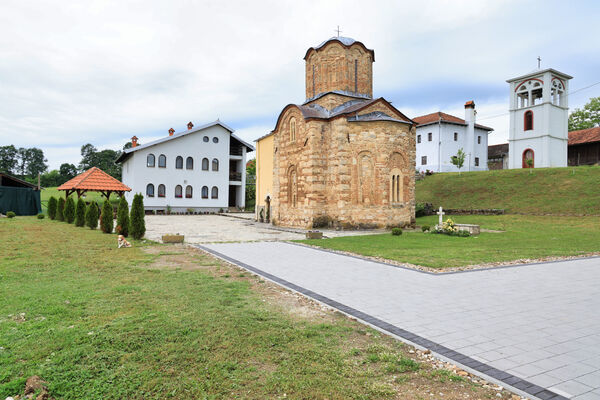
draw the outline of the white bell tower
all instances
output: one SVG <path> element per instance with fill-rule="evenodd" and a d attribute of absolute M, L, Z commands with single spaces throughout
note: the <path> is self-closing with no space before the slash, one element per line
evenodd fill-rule
<path fill-rule="evenodd" d="M 528 74 L 508 80 L 510 91 L 509 169 L 537 167 L 567 167 L 568 126 L 568 91 L 570 76 L 550 68 L 542 70 L 538 69 Z"/>

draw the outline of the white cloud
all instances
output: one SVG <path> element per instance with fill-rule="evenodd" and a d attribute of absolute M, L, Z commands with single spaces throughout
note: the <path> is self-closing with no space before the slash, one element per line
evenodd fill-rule
<path fill-rule="evenodd" d="M 63 1 L 4 0 L 0 16 L 0 143 L 43 147 L 53 169 L 63 162 L 79 162 L 79 146 L 89 142 L 100 148 L 119 148 L 135 133 L 142 141 L 165 134 L 171 126 L 180 131 L 190 119 L 198 125 L 218 118 L 233 126 L 241 137 L 250 142 L 271 130 L 279 112 L 288 103 L 304 101 L 304 52 L 332 35 L 338 23 L 344 34 L 360 40 L 376 51 L 374 85 L 375 95 L 384 95 L 409 116 L 440 110 L 462 115 L 462 103 L 475 98 L 480 116 L 497 114 L 506 110 L 507 103 L 504 80 L 532 69 L 539 54 L 546 64 L 576 76 L 572 87 L 582 87 L 597 77 L 600 55 L 590 50 L 596 48 L 598 6 L 594 2 L 573 4 L 566 14 L 561 2 L 515 1 L 498 2 L 464 1 L 399 2 L 395 1 L 268 1 L 264 2 L 220 1 Z M 501 117 L 488 121 L 497 130 L 490 138 L 500 137 L 509 122 Z M 572 100 L 571 106 L 580 106 L 597 91 L 591 90 Z M 444 96 L 430 100 L 433 92 L 445 92 Z"/>

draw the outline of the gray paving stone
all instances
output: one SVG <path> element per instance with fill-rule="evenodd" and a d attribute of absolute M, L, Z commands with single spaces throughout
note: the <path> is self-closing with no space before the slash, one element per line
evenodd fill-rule
<path fill-rule="evenodd" d="M 531 384 L 546 388 L 553 387 L 576 397 L 600 395 L 600 383 L 595 384 L 595 374 L 600 371 L 600 321 L 598 314 L 600 298 L 597 294 L 600 286 L 600 259 L 596 258 L 449 274 L 434 275 L 280 242 L 210 244 L 206 247 L 305 289 L 387 323 L 449 348 L 472 358 L 474 365 L 491 366 L 501 371 L 512 371 L 515 376 L 529 380 Z M 543 397 L 550 398 L 551 394 L 543 391 Z"/>

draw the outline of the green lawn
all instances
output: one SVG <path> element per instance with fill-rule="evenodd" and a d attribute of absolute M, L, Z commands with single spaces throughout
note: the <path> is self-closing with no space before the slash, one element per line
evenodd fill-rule
<path fill-rule="evenodd" d="M 583 166 L 581 167 L 525 169 L 472 172 L 435 174 L 417 182 L 415 190 L 417 202 L 431 202 L 435 207 L 473 209 L 504 209 L 510 213 L 579 215 L 583 214 L 600 215 L 600 166 Z"/>
<path fill-rule="evenodd" d="M 466 393 L 478 398 L 496 398 L 494 390 L 471 386 L 459 377 L 416 362 L 400 343 L 337 314 L 315 311 L 292 296 L 284 295 L 273 285 L 205 255 L 188 249 L 136 242 L 131 249 L 116 249 L 116 236 L 35 217 L 0 219 L 0 382 L 0 399 L 22 393 L 26 377 L 38 375 L 48 383 L 50 396 L 57 399 L 216 399 L 249 398 L 348 399 L 429 398 L 429 391 L 445 393 L 447 399 L 465 398 Z"/>
<path fill-rule="evenodd" d="M 486 233 L 466 238 L 418 232 L 405 232 L 400 237 L 389 234 L 341 237 L 321 240 L 305 240 L 301 242 L 330 249 L 345 251 L 436 268 L 458 267 L 468 265 L 531 258 L 540 258 L 552 256 L 575 256 L 600 251 L 600 226 L 598 217 L 549 217 L 516 215 L 482 216 L 453 216 L 454 222 L 478 224 L 483 228 L 505 231 L 501 233 Z M 437 216 L 417 218 L 417 225 L 427 225 L 434 226 L 438 220 Z"/>
<path fill-rule="evenodd" d="M 65 191 L 58 191 L 56 187 L 42 189 L 41 194 L 42 210 L 46 213 L 48 199 L 52 196 L 57 197 L 65 197 Z M 100 205 L 104 202 L 105 198 L 98 192 L 87 192 L 84 199 L 88 202 L 93 201 L 97 201 Z M 117 206 L 118 202 L 119 196 L 113 193 L 110 198 L 113 206 Z M 72 197 L 77 201 L 77 195 L 73 193 Z"/>

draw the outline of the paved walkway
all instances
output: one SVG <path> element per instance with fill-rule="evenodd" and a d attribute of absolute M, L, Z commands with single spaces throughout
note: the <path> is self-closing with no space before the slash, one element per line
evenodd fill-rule
<path fill-rule="evenodd" d="M 265 241 L 305 239 L 305 230 L 299 229 L 283 229 L 264 223 L 258 223 L 253 220 L 253 214 L 241 213 L 231 213 L 223 215 L 208 214 L 204 215 L 149 215 L 145 216 L 146 226 L 146 238 L 157 241 L 161 240 L 162 235 L 179 233 L 185 235 L 185 242 L 193 244 L 223 242 Z M 353 235 L 382 233 L 382 231 L 375 230 L 365 231 L 345 231 L 323 230 L 325 236 L 332 237 Z"/>
<path fill-rule="evenodd" d="M 516 267 L 434 275 L 287 243 L 256 242 L 206 245 L 204 248 L 261 271 L 267 277 L 336 307 L 365 321 L 433 351 L 466 367 L 523 391 L 531 397 L 546 399 L 573 398 L 579 400 L 600 399 L 600 259 L 596 258 Z"/>

